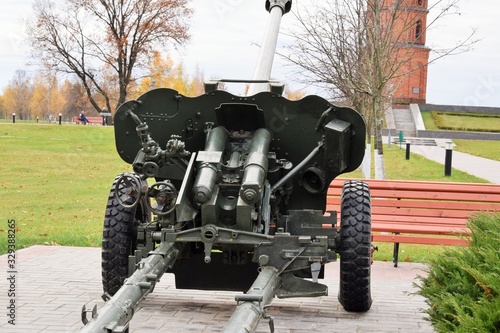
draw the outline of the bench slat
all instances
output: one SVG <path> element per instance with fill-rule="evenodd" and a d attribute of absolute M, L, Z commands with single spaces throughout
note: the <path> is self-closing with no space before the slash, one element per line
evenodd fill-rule
<path fill-rule="evenodd" d="M 490 186 L 493 184 L 465 183 L 443 182 L 419 181 L 393 180 L 375 180 L 372 179 L 368 180 L 362 180 L 369 183 L 371 189 L 387 189 L 401 191 L 399 190 L 422 191 L 426 191 L 433 190 L 431 191 L 455 192 L 476 193 L 485 194 L 483 193 L 500 194 L 500 186 Z M 341 188 L 346 179 L 337 178 L 331 182 L 331 187 L 337 188 Z"/>
<path fill-rule="evenodd" d="M 457 226 L 462 227 L 466 227 L 467 223 L 467 219 L 450 219 L 422 217 L 415 217 L 395 216 L 382 215 L 378 216 L 372 216 L 372 225 L 382 223 L 389 224 L 387 223 L 398 224 L 412 224 L 417 227 L 421 226 L 423 228 L 428 225 L 429 226 L 446 226 L 455 227 Z"/>
<path fill-rule="evenodd" d="M 467 245 L 466 240 L 457 236 L 464 235 L 470 235 L 471 231 L 467 226 L 468 218 L 479 211 L 500 211 L 500 185 L 492 184 L 452 183 L 390 180 L 362 180 L 369 185 L 372 205 L 372 219 L 373 241 L 395 243 L 393 260 L 397 268 L 398 259 L 399 243 L 425 244 L 436 245 Z M 335 179 L 330 185 L 327 195 L 327 210 L 340 211 L 341 193 L 345 180 Z"/>
<path fill-rule="evenodd" d="M 462 202 L 458 205 L 456 202 L 444 201 L 414 200 L 407 200 L 385 199 L 372 197 L 372 208 L 379 207 L 397 208 L 397 207 L 426 209 L 431 210 L 469 211 L 469 215 L 471 212 L 484 211 L 493 211 L 497 210 L 500 211 L 500 202 L 494 203 L 482 203 Z M 327 198 L 327 210 L 337 210 L 340 205 L 340 196 L 335 197 L 330 194 Z"/>
<path fill-rule="evenodd" d="M 406 216 L 426 217 L 443 218 L 451 218 L 466 219 L 470 217 L 473 213 L 469 211 L 438 210 L 434 209 L 414 209 L 406 208 L 384 207 L 372 207 L 372 215 L 376 216 L 383 215 Z"/>
<path fill-rule="evenodd" d="M 500 202 L 500 194 L 490 193 L 478 193 L 454 192 L 436 191 L 429 189 L 425 191 L 414 191 L 409 189 L 405 190 L 382 189 L 372 188 L 370 186 L 370 194 L 375 198 L 382 198 L 409 199 L 432 200 L 454 201 L 463 202 L 487 202 L 496 203 Z M 330 195 L 340 195 L 340 190 L 336 193 L 333 191 L 328 193 Z"/>
<path fill-rule="evenodd" d="M 380 232 L 404 233 L 421 234 L 449 235 L 465 234 L 469 234 L 471 232 L 464 226 L 457 225 L 449 226 L 441 226 L 429 225 L 421 226 L 423 225 L 400 223 L 400 224 L 380 222 L 372 225 L 372 230 Z"/>
<path fill-rule="evenodd" d="M 437 245 L 444 245 L 449 246 L 454 245 L 467 246 L 467 241 L 461 238 L 456 237 L 454 238 L 430 237 L 421 236 L 403 235 L 393 235 L 377 234 L 373 234 L 373 240 L 376 242 L 384 242 L 401 243 L 414 244 Z"/>
<path fill-rule="evenodd" d="M 437 192 L 429 189 L 425 191 L 397 190 L 387 190 L 371 189 L 370 187 L 370 192 L 373 197 L 409 199 L 436 200 L 458 201 L 459 202 L 465 201 L 466 202 L 500 202 L 500 194 L 478 193 L 468 193 L 462 192 L 458 193 L 450 192 Z"/>

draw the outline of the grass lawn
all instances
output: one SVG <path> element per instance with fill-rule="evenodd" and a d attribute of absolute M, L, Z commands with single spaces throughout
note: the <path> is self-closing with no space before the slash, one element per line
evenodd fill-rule
<path fill-rule="evenodd" d="M 0 213 L 0 237 L 7 239 L 7 220 L 16 219 L 16 244 L 18 249 L 37 244 L 100 247 L 103 218 L 110 187 L 116 175 L 125 171 L 131 171 L 131 166 L 122 161 L 115 151 L 113 127 L 46 124 L 5 124 L 0 124 L 0 158 L 4 161 L 0 165 L 0 198 L 2 205 Z M 452 177 L 443 177 L 443 166 L 414 154 L 409 161 L 405 160 L 405 151 L 395 144 L 385 150 L 387 179 L 407 179 L 464 182 L 486 182 L 457 170 L 452 171 Z M 430 247 L 402 245 L 400 261 L 424 261 L 430 251 L 440 251 L 440 247 Z M 375 255 L 377 260 L 392 260 L 392 244 L 378 244 L 381 250 Z M 6 253 L 7 242 L 0 241 L 0 253 Z M 342 177 L 361 178 L 359 171 Z"/>
<path fill-rule="evenodd" d="M 498 141 L 492 140 L 462 140 L 454 139 L 453 141 L 456 145 L 453 150 L 455 150 L 473 155 L 482 157 L 498 161 L 500 161 L 500 150 Z M 439 130 L 434 121 L 430 111 L 421 112 L 425 127 L 428 130 Z M 472 120 L 482 119 L 481 122 L 496 128 L 500 128 L 500 122 L 499 118 L 489 118 L 467 117 L 468 118 L 477 118 Z M 465 117 L 459 122 L 463 123 L 466 119 Z M 477 122 L 474 126 L 480 126 Z M 481 129 L 486 129 L 486 127 L 481 127 Z M 448 123 L 446 123 L 447 127 Z"/>
<path fill-rule="evenodd" d="M 493 140 L 452 140 L 457 145 L 452 149 L 462 152 L 498 161 L 500 161 L 500 142 Z"/>
<path fill-rule="evenodd" d="M 434 120 L 438 127 L 445 129 L 455 130 L 462 131 L 473 131 L 496 132 L 500 132 L 500 117 L 475 115 L 471 115 L 451 113 L 447 113 L 435 112 L 433 116 L 438 117 Z"/>
<path fill-rule="evenodd" d="M 426 130 L 440 130 L 441 125 L 443 130 L 450 130 L 459 131 L 463 130 L 468 131 L 495 132 L 500 132 L 500 117 L 492 115 L 476 116 L 472 116 L 468 114 L 464 114 L 440 112 L 435 112 L 437 120 L 433 118 L 433 111 L 422 111 L 421 114 Z M 439 122 L 440 126 L 435 122 Z"/>
<path fill-rule="evenodd" d="M 423 111 L 421 113 L 424 124 L 426 130 L 439 130 L 432 117 L 431 111 Z"/>
<path fill-rule="evenodd" d="M 83 246 L 100 246 L 103 217 L 107 198 L 112 181 L 118 173 L 131 170 L 130 166 L 121 160 L 114 149 L 114 136 L 112 127 L 60 125 L 1 124 L 0 129 L 0 157 L 3 162 L 0 166 L 0 199 L 2 203 L 1 220 L 4 224 L 0 229 L 5 232 L 7 219 L 15 219 L 17 223 L 16 244 L 19 249 L 35 244 L 53 244 Z M 6 242 L 0 242 L 0 252 L 5 254 Z"/>

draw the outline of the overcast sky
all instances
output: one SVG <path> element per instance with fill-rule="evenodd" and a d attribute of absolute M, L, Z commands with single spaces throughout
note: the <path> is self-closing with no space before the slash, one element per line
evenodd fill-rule
<path fill-rule="evenodd" d="M 480 40 L 470 52 L 444 58 L 430 65 L 428 75 L 427 103 L 500 107 L 500 21 L 498 17 L 500 10 L 500 0 L 461 0 L 460 15 L 454 15 L 440 21 L 440 26 L 427 32 L 427 45 L 432 48 L 446 47 L 455 41 L 468 35 L 472 27 L 477 29 L 476 37 Z M 193 72 L 197 67 L 204 72 L 205 79 L 216 78 L 251 78 L 259 50 L 257 45 L 261 42 L 268 15 L 264 9 L 265 0 L 192 0 L 191 5 L 195 10 L 190 31 L 192 37 L 189 45 L 178 51 L 171 51 L 174 58 L 182 60 L 188 72 Z M 15 70 L 23 69 L 30 73 L 34 71 L 33 67 L 26 66 L 29 51 L 24 42 L 24 28 L 21 19 L 30 19 L 33 0 L 0 0 L 0 92 L 12 80 Z M 284 65 L 283 61 L 276 57 L 272 74 L 273 78 L 282 80 L 288 83 L 293 81 L 290 68 Z M 293 15 L 287 14 L 282 21 L 283 30 L 293 23 Z M 293 0 L 292 10 L 296 10 L 298 5 L 307 4 L 309 0 Z M 280 44 L 288 42 L 280 36 Z M 234 93 L 243 88 L 233 87 Z"/>

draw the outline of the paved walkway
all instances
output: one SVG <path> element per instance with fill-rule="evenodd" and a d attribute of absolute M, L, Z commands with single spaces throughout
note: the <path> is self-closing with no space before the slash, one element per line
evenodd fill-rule
<path fill-rule="evenodd" d="M 8 285 L 5 277 L 0 279 L 0 307 L 3 311 L 0 323 L 0 332 L 77 332 L 81 326 L 80 313 L 83 304 L 101 306 L 100 249 L 94 248 L 35 246 L 16 252 L 17 268 L 16 328 L 7 323 L 6 310 Z M 272 306 L 268 311 L 275 319 L 275 333 L 338 332 L 388 333 L 395 332 L 435 332 L 420 311 L 427 306 L 421 296 L 410 294 L 416 291 L 414 285 L 416 275 L 423 275 L 424 264 L 400 263 L 400 268 L 394 268 L 392 263 L 375 262 L 372 268 L 372 293 L 374 301 L 371 311 L 361 314 L 345 312 L 337 301 L 338 279 L 338 262 L 327 265 L 325 284 L 329 287 L 331 295 L 326 297 L 281 300 L 275 299 Z M 219 332 L 230 317 L 235 308 L 234 293 L 185 290 L 176 290 L 172 276 L 167 274 L 142 304 L 131 323 L 131 332 L 151 333 L 166 332 Z M 269 332 L 268 322 L 261 320 L 257 332 L 264 333 Z M 7 272 L 7 256 L 0 257 L 1 270 Z"/>
<path fill-rule="evenodd" d="M 500 161 L 497 161 L 452 150 L 452 168 L 456 169 L 486 180 L 492 183 L 500 184 Z M 426 140 L 431 140 L 436 142 L 437 146 L 423 145 L 412 144 L 410 148 L 411 155 L 415 153 L 422 155 L 426 158 L 442 164 L 444 165 L 445 161 L 446 148 L 446 142 L 453 141 L 449 139 L 441 139 L 411 138 L 407 139 Z M 388 138 L 384 137 L 382 142 L 388 142 Z M 403 150 L 405 147 L 403 144 Z"/>
<path fill-rule="evenodd" d="M 480 178 L 485 179 L 493 183 L 500 184 L 500 162 L 456 151 L 452 151 L 452 168 L 460 170 Z M 412 145 L 410 148 L 411 153 L 417 153 L 422 155 L 428 159 L 435 161 L 444 165 L 446 152 L 445 145 L 446 142 L 451 140 L 436 139 L 438 146 L 428 146 Z M 500 148 L 500 142 L 499 144 L 499 150 Z"/>

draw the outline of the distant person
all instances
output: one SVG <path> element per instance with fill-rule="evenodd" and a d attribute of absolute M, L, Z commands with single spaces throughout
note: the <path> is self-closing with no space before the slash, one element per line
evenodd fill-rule
<path fill-rule="evenodd" d="M 86 117 L 85 114 L 84 110 L 83 112 L 82 110 L 79 116 L 79 120 L 81 120 L 84 124 L 85 125 L 90 122 Z"/>

